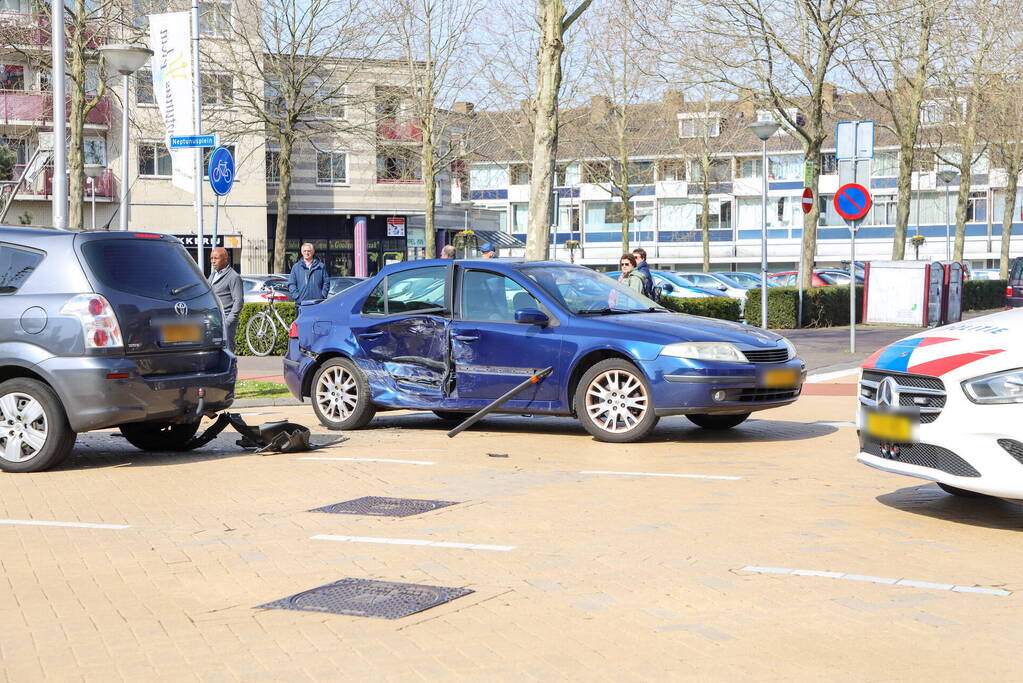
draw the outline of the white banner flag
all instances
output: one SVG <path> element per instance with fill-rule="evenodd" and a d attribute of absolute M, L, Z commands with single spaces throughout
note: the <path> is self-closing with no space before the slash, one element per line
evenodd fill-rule
<path fill-rule="evenodd" d="M 194 135 L 193 104 L 193 70 L 190 45 L 191 31 L 191 19 L 189 11 L 149 15 L 151 48 L 154 54 L 152 61 L 153 92 L 165 124 L 167 136 L 166 145 L 170 147 L 170 135 Z M 170 150 L 172 165 L 172 185 L 190 193 L 194 193 L 194 183 L 195 149 Z"/>

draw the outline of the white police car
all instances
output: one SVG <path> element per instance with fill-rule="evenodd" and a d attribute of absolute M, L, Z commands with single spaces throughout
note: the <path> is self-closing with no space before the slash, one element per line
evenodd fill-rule
<path fill-rule="evenodd" d="M 1016 309 L 941 327 L 901 340 L 876 352 L 863 364 L 859 388 L 858 430 L 860 442 L 859 461 L 875 468 L 934 481 L 947 492 L 968 497 L 980 494 L 1023 500 L 1023 309 Z"/>

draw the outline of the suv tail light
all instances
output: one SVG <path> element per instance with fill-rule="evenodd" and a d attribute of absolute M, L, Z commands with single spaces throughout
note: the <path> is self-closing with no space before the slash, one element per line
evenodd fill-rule
<path fill-rule="evenodd" d="M 108 301 L 102 295 L 94 294 L 81 294 L 70 298 L 62 307 L 60 311 L 62 315 L 77 317 L 82 324 L 84 341 L 86 349 L 103 348 L 123 348 L 122 336 L 117 319 Z"/>
<path fill-rule="evenodd" d="M 288 332 L 288 337 L 292 339 L 297 339 L 299 335 L 298 334 L 297 322 L 292 322 Z"/>
<path fill-rule="evenodd" d="M 1013 287 L 1011 286 L 1007 286 L 1006 291 L 1006 296 L 1008 297 L 1012 297 L 1013 295 Z"/>

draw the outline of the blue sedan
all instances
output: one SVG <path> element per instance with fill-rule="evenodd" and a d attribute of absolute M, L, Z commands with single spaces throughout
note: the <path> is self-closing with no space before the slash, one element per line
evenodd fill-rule
<path fill-rule="evenodd" d="M 546 367 L 554 368 L 550 376 L 507 401 L 498 412 L 576 416 L 588 432 L 601 441 L 631 442 L 648 436 L 662 416 L 682 415 L 705 429 L 728 429 L 741 423 L 754 411 L 783 406 L 798 399 L 806 368 L 789 341 L 774 333 L 736 323 L 669 312 L 643 296 L 591 269 L 562 263 L 497 260 L 427 260 L 388 265 L 378 275 L 319 303 L 303 303 L 291 332 L 283 373 L 291 392 L 300 399 L 309 398 L 320 422 L 333 430 L 365 427 L 379 409 L 429 409 L 446 421 L 462 420 Z"/>

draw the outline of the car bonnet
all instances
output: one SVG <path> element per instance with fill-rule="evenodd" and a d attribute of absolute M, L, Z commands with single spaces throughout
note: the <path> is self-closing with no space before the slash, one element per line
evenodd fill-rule
<path fill-rule="evenodd" d="M 773 348 L 777 346 L 781 337 L 775 333 L 734 322 L 677 313 L 638 313 L 606 316 L 598 318 L 617 330 L 609 331 L 609 335 L 619 336 L 628 333 L 629 329 L 656 334 L 659 343 L 670 343 L 684 341 L 715 341 L 728 342 L 755 348 Z"/>

